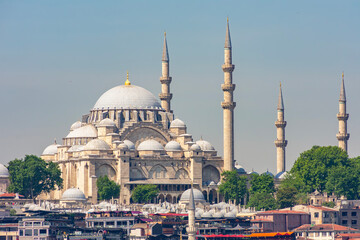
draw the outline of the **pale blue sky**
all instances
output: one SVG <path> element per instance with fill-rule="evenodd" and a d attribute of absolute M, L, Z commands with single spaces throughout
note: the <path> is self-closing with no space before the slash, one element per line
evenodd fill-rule
<path fill-rule="evenodd" d="M 163 37 L 163 30 L 167 31 L 172 77 L 171 90 L 173 94 L 172 107 L 176 115 L 187 123 L 188 131 L 198 140 L 201 136 L 211 142 L 222 156 L 222 92 L 220 86 L 223 81 L 222 69 L 226 19 L 229 15 L 233 49 L 234 75 L 236 108 L 235 113 L 235 153 L 237 161 L 248 170 L 265 171 L 275 171 L 276 152 L 273 141 L 276 137 L 275 121 L 279 80 L 282 81 L 287 124 L 286 137 L 289 142 L 287 149 L 287 168 L 289 169 L 300 153 L 314 145 L 338 145 L 335 135 L 338 131 L 337 118 L 341 72 L 345 71 L 349 118 L 349 153 L 351 157 L 360 155 L 360 108 L 360 81 L 360 1 L 243 1 L 0 1 L 0 134 L 1 163 L 6 163 L 16 157 L 22 157 L 26 154 L 41 154 L 42 150 L 56 138 L 60 141 L 68 132 L 69 126 L 90 110 L 103 92 L 125 81 L 126 70 L 129 70 L 132 84 L 144 87 L 157 96 L 160 91 L 161 60 Z"/>

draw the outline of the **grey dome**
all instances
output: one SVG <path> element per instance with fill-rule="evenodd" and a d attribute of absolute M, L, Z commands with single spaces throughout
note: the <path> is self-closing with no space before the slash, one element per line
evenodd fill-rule
<path fill-rule="evenodd" d="M 124 143 L 120 143 L 117 147 L 118 149 L 122 150 L 126 151 L 124 150 L 129 150 L 129 149 L 128 145 Z"/>
<path fill-rule="evenodd" d="M 191 151 L 201 151 L 201 147 L 197 144 L 195 144 L 197 143 L 193 144 L 190 148 Z"/>
<path fill-rule="evenodd" d="M 248 173 L 248 174 L 252 174 L 259 175 L 256 171 L 253 170 Z"/>
<path fill-rule="evenodd" d="M 123 141 L 125 145 L 126 144 L 128 146 L 129 150 L 135 150 L 135 146 L 134 143 L 129 140 L 125 140 Z"/>
<path fill-rule="evenodd" d="M 71 131 L 75 130 L 76 129 L 81 127 L 82 125 L 81 121 L 77 121 L 71 125 L 70 130 Z"/>
<path fill-rule="evenodd" d="M 286 177 L 287 173 L 286 171 L 284 172 L 280 172 L 276 174 L 275 178 L 280 179 L 284 179 Z"/>
<path fill-rule="evenodd" d="M 227 218 L 236 218 L 236 214 L 233 212 L 229 212 L 225 214 L 224 217 Z"/>
<path fill-rule="evenodd" d="M 68 201 L 85 201 L 86 199 L 85 195 L 80 189 L 76 188 L 68 188 L 62 195 L 61 200 Z"/>
<path fill-rule="evenodd" d="M 207 141 L 203 140 L 198 140 L 200 141 L 196 141 L 196 144 L 200 146 L 201 150 L 206 151 L 213 151 L 215 150 L 213 146 Z"/>
<path fill-rule="evenodd" d="M 244 168 L 240 165 L 237 163 L 236 162 L 235 167 L 236 171 L 240 174 L 246 174 L 246 172 Z"/>
<path fill-rule="evenodd" d="M 150 139 L 151 140 L 146 140 L 140 143 L 138 147 L 137 148 L 138 151 L 163 151 L 164 149 L 164 147 L 158 142 L 156 140 Z"/>
<path fill-rule="evenodd" d="M 9 177 L 9 173 L 7 168 L 2 164 L 0 164 L 0 177 Z"/>
<path fill-rule="evenodd" d="M 170 125 L 170 128 L 182 128 L 186 127 L 185 123 L 181 120 L 180 119 L 176 119 L 172 121 Z"/>
<path fill-rule="evenodd" d="M 175 141 L 172 141 L 168 142 L 165 146 L 165 150 L 168 151 L 182 151 L 181 145 L 177 142 Z"/>
<path fill-rule="evenodd" d="M 84 126 L 83 126 L 72 131 L 68 134 L 66 138 L 93 138 L 97 137 L 97 131 L 95 127 L 93 125 L 89 124 Z"/>
<path fill-rule="evenodd" d="M 82 151 L 84 147 L 84 145 L 74 145 L 70 147 L 67 152 L 75 152 Z"/>
<path fill-rule="evenodd" d="M 104 118 L 106 119 L 101 120 L 97 126 L 100 127 L 116 127 L 116 125 L 114 121 L 108 118 Z"/>
<path fill-rule="evenodd" d="M 193 195 L 195 203 L 197 201 L 205 201 L 204 197 L 201 191 L 197 189 L 194 188 L 193 191 Z M 184 191 L 182 195 L 181 196 L 180 201 L 189 201 L 190 195 L 190 193 L 191 189 L 187 189 L 189 190 Z"/>
<path fill-rule="evenodd" d="M 83 150 L 111 150 L 110 146 L 104 141 L 100 139 L 93 139 L 84 146 Z"/>
<path fill-rule="evenodd" d="M 54 155 L 58 152 L 57 151 L 58 146 L 62 146 L 60 145 L 55 143 L 53 144 L 52 144 L 46 147 L 43 152 L 42 155 Z"/>
<path fill-rule="evenodd" d="M 268 175 L 272 177 L 274 177 L 274 175 L 270 172 L 268 170 L 262 174 L 267 175 Z"/>
<path fill-rule="evenodd" d="M 224 216 L 225 215 L 221 212 L 215 212 L 213 215 L 214 218 L 223 218 Z"/>
<path fill-rule="evenodd" d="M 205 212 L 202 214 L 202 218 L 211 218 L 214 216 L 209 212 Z"/>
<path fill-rule="evenodd" d="M 116 109 L 152 109 L 150 108 L 158 109 L 162 109 L 160 104 L 152 93 L 145 89 L 141 87 L 133 85 L 120 85 L 112 88 L 103 94 L 97 101 L 93 109 Z"/>

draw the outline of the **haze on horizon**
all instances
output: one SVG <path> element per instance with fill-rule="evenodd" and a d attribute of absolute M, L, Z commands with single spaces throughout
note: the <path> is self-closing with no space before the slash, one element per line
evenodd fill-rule
<path fill-rule="evenodd" d="M 156 96 L 160 93 L 160 82 L 163 33 L 166 29 L 170 59 L 171 90 L 173 94 L 172 105 L 175 115 L 186 123 L 195 140 L 202 138 L 212 143 L 217 151 L 222 155 L 222 93 L 223 74 L 222 70 L 226 20 L 229 15 L 235 69 L 233 74 L 236 87 L 234 95 L 237 106 L 235 110 L 235 158 L 247 171 L 254 170 L 261 173 L 267 170 L 276 172 L 276 151 L 274 143 L 276 136 L 275 122 L 279 82 L 282 81 L 285 110 L 287 149 L 287 170 L 289 170 L 300 153 L 316 145 L 324 146 L 337 144 L 338 123 L 337 118 L 341 76 L 344 70 L 347 100 L 349 142 L 349 156 L 360 156 L 360 122 L 359 102 L 360 76 L 360 1 L 304 1 L 298 2 L 276 1 L 116 1 L 0 1 L 0 103 L 1 111 L 0 130 L 2 134 L 0 139 L 1 163 L 6 164 L 15 158 L 22 158 L 26 154 L 40 155 L 45 147 L 52 143 L 55 137 L 59 143 L 68 134 L 71 124 L 89 112 L 99 97 L 107 90 L 125 82 L 128 69 L 132 84 L 146 88 Z"/>

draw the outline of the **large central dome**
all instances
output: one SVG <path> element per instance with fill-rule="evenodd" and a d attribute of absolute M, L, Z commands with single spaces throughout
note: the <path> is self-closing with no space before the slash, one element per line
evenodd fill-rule
<path fill-rule="evenodd" d="M 109 90 L 102 95 L 97 101 L 93 109 L 112 109 L 116 108 L 117 109 L 155 109 L 162 109 L 160 104 L 152 93 L 145 89 L 141 87 L 132 85 L 120 85 L 122 86 L 117 86 Z"/>

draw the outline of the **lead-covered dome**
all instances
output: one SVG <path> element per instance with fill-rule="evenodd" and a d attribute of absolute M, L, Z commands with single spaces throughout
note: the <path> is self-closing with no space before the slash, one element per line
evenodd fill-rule
<path fill-rule="evenodd" d="M 170 128 L 184 128 L 186 127 L 185 123 L 181 120 L 180 119 L 176 119 L 172 121 L 170 125 Z"/>
<path fill-rule="evenodd" d="M 182 151 L 181 145 L 177 142 L 175 141 L 172 141 L 168 142 L 165 146 L 165 150 L 168 151 Z"/>
<path fill-rule="evenodd" d="M 109 145 L 104 141 L 100 139 L 93 139 L 84 146 L 83 150 L 109 150 L 111 149 Z"/>
<path fill-rule="evenodd" d="M 9 173 L 7 168 L 2 164 L 0 164 L 0 177 L 9 177 Z"/>
<path fill-rule="evenodd" d="M 93 109 L 119 109 L 161 109 L 161 105 L 152 93 L 145 89 L 141 87 L 133 85 L 121 85 L 110 89 L 101 96 L 94 105 Z"/>
<path fill-rule="evenodd" d="M 97 131 L 95 127 L 93 125 L 90 124 L 77 128 L 70 132 L 66 137 L 67 138 L 93 138 L 97 137 Z"/>
<path fill-rule="evenodd" d="M 207 141 L 203 140 L 198 140 L 200 141 L 196 141 L 196 144 L 200 146 L 201 150 L 206 151 L 213 151 L 215 150 L 213 146 Z"/>
<path fill-rule="evenodd" d="M 97 126 L 100 127 L 116 127 L 116 125 L 114 121 L 108 118 L 104 118 L 106 119 L 101 120 Z"/>
<path fill-rule="evenodd" d="M 204 196 L 200 190 L 194 188 L 193 190 L 193 194 L 194 200 L 195 202 L 200 201 L 205 201 L 205 200 Z M 187 189 L 189 190 L 184 191 L 182 195 L 181 196 L 180 201 L 189 201 L 191 189 Z"/>
<path fill-rule="evenodd" d="M 62 195 L 61 200 L 66 201 L 85 201 L 86 199 L 85 195 L 80 189 L 76 188 L 68 188 Z"/>
<path fill-rule="evenodd" d="M 54 155 L 58 152 L 57 151 L 58 146 L 62 146 L 60 145 L 55 143 L 53 144 L 52 144 L 46 147 L 43 152 L 42 155 Z"/>
<path fill-rule="evenodd" d="M 164 149 L 164 147 L 158 142 L 156 140 L 150 139 L 151 140 L 146 140 L 140 143 L 138 147 L 137 148 L 138 151 L 163 151 Z"/>

